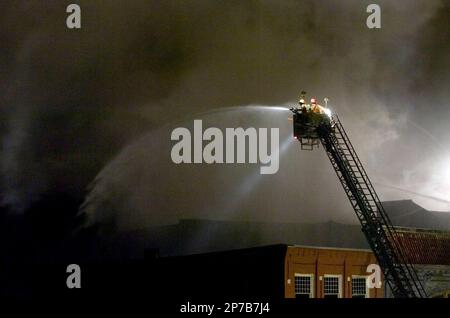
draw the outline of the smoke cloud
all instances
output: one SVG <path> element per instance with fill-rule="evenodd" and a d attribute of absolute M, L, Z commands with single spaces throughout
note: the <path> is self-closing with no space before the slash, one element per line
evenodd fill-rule
<path fill-rule="evenodd" d="M 0 5 L 0 90 L 0 116 L 1 149 L 0 173 L 2 202 L 20 212 L 43 195 L 61 189 L 76 196 L 83 196 L 86 187 L 101 170 L 94 187 L 97 205 L 96 216 L 127 228 L 158 223 L 163 205 L 176 214 L 166 215 L 168 223 L 185 216 L 222 218 L 218 208 L 226 204 L 221 183 L 229 190 L 243 182 L 239 177 L 252 175 L 250 170 L 238 170 L 227 179 L 230 169 L 206 167 L 199 171 L 191 167 L 173 168 L 167 158 L 165 139 L 158 140 L 171 125 L 214 108 L 251 105 L 285 105 L 294 102 L 302 89 L 320 98 L 329 97 L 332 110 L 339 114 L 372 178 L 378 182 L 448 200 L 450 195 L 449 175 L 450 111 L 448 105 L 449 5 L 448 1 L 377 1 L 382 9 L 382 29 L 370 31 L 365 25 L 367 1 L 140 1 L 78 1 L 82 9 L 82 30 L 68 30 L 65 26 L 65 4 L 56 1 L 43 5 L 41 1 L 3 1 Z M 250 219 L 256 210 L 260 220 L 276 220 L 279 212 L 286 221 L 298 221 L 298 201 L 310 212 L 312 221 L 328 217 L 328 207 L 337 207 L 332 219 L 352 220 L 351 211 L 322 150 L 313 154 L 303 154 L 291 146 L 282 160 L 279 173 L 273 177 L 278 187 L 274 189 L 267 179 L 235 208 Z M 273 126 L 269 119 L 243 112 L 226 115 L 229 124 Z M 330 194 L 320 204 L 309 196 L 295 197 L 290 194 L 295 187 L 298 196 L 307 188 Z M 412 196 L 386 187 L 379 189 L 383 198 L 391 199 Z M 414 196 L 415 200 L 431 208 L 449 210 L 447 204 Z M 187 192 L 186 185 L 192 183 L 191 179 L 202 186 L 204 192 Z M 144 134 L 144 147 L 125 147 Z M 276 124 L 290 130 L 290 123 L 274 115 Z M 140 157 L 138 166 L 128 164 L 131 158 Z M 276 196 L 278 205 L 267 209 Z M 153 180 L 164 181 L 165 186 L 159 187 Z M 148 194 L 152 204 L 143 197 Z"/>

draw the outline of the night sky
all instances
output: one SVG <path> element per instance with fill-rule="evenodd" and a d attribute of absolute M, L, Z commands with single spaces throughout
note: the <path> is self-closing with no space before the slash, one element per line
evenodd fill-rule
<path fill-rule="evenodd" d="M 388 200 L 410 198 L 432 210 L 450 211 L 450 109 L 448 101 L 449 41 L 449 1 L 377 1 L 382 11 L 382 28 L 374 31 L 366 27 L 366 7 L 371 1 L 143 1 L 77 1 L 82 10 L 82 29 L 70 30 L 65 27 L 65 1 L 4 1 L 0 3 L 0 200 L 6 214 L 21 215 L 53 200 L 70 202 L 75 210 L 93 188 L 87 212 L 100 220 L 118 217 L 125 229 L 176 222 L 179 217 L 293 221 L 330 219 L 349 222 L 356 220 L 322 150 L 303 156 L 294 145 L 282 159 L 279 175 L 268 177 L 253 191 L 239 190 L 253 174 L 255 167 L 176 167 L 168 159 L 170 148 L 170 129 L 181 124 L 189 126 L 194 118 L 205 118 L 213 125 L 279 127 L 289 132 L 288 114 L 261 115 L 250 110 L 205 116 L 199 114 L 218 108 L 253 105 L 276 106 L 294 105 L 302 89 L 319 98 L 328 97 L 333 109 L 339 114 L 382 197 Z M 328 200 L 316 200 L 305 194 L 309 189 L 316 193 L 323 191 Z M 229 202 L 237 193 L 244 194 L 241 202 Z M 226 210 L 225 201 L 231 204 L 234 211 L 231 218 Z M 303 198 L 304 215 L 298 215 L 298 203 Z M 45 220 L 52 219 L 58 212 L 45 217 L 46 209 L 39 208 Z M 54 210 L 66 213 L 63 203 Z M 336 207 L 331 217 L 328 206 Z"/>

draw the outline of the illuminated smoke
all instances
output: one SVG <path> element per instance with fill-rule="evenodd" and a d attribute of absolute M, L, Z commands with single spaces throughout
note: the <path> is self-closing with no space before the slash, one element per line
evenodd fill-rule
<path fill-rule="evenodd" d="M 140 136 L 191 115 L 215 108 L 257 104 L 280 105 L 295 101 L 302 89 L 319 98 L 328 97 L 333 110 L 339 114 L 371 176 L 381 182 L 407 187 L 414 191 L 433 194 L 443 188 L 440 177 L 449 156 L 434 148 L 436 143 L 409 123 L 414 122 L 442 142 L 442 147 L 449 149 L 448 60 L 448 4 L 444 1 L 379 1 L 382 11 L 382 28 L 376 31 L 366 29 L 366 4 L 359 1 L 252 1 L 230 2 L 206 1 L 159 1 L 137 0 L 126 6 L 120 1 L 79 1 L 83 14 L 83 28 L 78 32 L 68 32 L 64 27 L 65 2 L 54 1 L 43 6 L 41 1 L 1 1 L 0 38 L 0 75 L 1 191 L 2 201 L 21 211 L 42 195 L 60 190 L 82 197 L 86 186 L 110 160 Z M 278 181 L 276 189 L 263 182 L 256 192 L 242 203 L 242 211 L 264 208 L 258 197 L 281 198 L 272 208 L 274 214 L 259 213 L 256 218 L 272 220 L 298 203 L 321 216 L 347 215 L 353 220 L 348 204 L 328 205 L 299 192 L 294 203 L 287 194 L 293 189 L 326 190 L 330 195 L 330 202 L 340 201 L 343 194 L 339 188 L 322 151 L 309 153 L 288 149 L 284 161 L 286 176 L 281 171 L 272 181 Z M 185 192 L 196 173 L 177 169 L 155 170 L 147 179 L 139 175 L 163 155 L 161 140 L 156 139 L 150 144 L 129 156 L 147 158 L 130 178 L 155 195 L 150 199 L 156 207 L 170 206 L 174 211 L 182 211 L 191 204 Z M 118 223 L 133 226 L 145 217 L 134 211 L 148 202 L 145 195 L 123 186 L 116 188 L 111 185 L 101 194 L 124 199 L 125 205 L 103 201 L 102 216 L 123 214 Z M 205 186 L 214 188 L 229 171 L 225 169 L 210 180 L 204 178 Z M 413 196 L 380 189 L 382 197 L 404 198 Z M 176 184 L 139 184 L 159 179 L 164 174 Z M 201 217 L 214 217 L 214 209 L 223 206 L 224 196 Z M 206 211 L 214 198 L 193 196 L 194 203 L 205 199 L 202 211 Z M 127 169 L 121 166 L 118 172 L 105 167 L 100 176 L 126 173 Z M 312 169 L 302 179 L 298 165 Z M 286 218 L 296 220 L 297 214 L 285 213 Z M 152 224 L 151 214 L 144 219 Z M 428 208 L 442 207 L 429 203 Z M 329 211 L 330 205 L 339 212 Z"/>

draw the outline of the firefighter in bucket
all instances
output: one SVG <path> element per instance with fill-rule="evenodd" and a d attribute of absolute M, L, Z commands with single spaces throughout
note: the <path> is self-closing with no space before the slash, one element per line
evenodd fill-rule
<path fill-rule="evenodd" d="M 302 91 L 300 97 L 297 107 L 290 108 L 294 114 L 293 118 L 294 122 L 294 137 L 301 141 L 304 139 L 308 139 L 311 144 L 316 144 L 318 140 L 317 128 L 323 124 L 332 124 L 331 111 L 326 107 L 319 105 L 316 98 L 311 98 L 310 104 L 307 104 L 305 98 L 306 92 Z M 327 105 L 328 100 L 326 97 L 325 104 Z"/>

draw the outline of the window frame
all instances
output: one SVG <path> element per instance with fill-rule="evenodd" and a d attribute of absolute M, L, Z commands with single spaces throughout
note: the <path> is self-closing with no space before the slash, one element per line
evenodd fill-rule
<path fill-rule="evenodd" d="M 311 273 L 306 274 L 304 273 L 294 273 L 294 290 L 295 296 L 298 295 L 296 292 L 295 287 L 296 287 L 295 282 L 295 277 L 306 277 L 310 278 L 310 289 L 309 298 L 315 298 L 315 290 L 314 286 L 315 284 L 314 277 L 315 275 Z M 301 295 L 307 295 L 305 294 L 299 294 Z"/>
<path fill-rule="evenodd" d="M 368 285 L 368 276 L 364 275 L 351 275 L 351 295 L 352 299 L 354 295 L 353 292 L 353 280 L 354 278 L 359 279 L 365 279 L 365 297 L 363 298 L 370 298 L 370 294 L 369 293 L 370 291 Z M 360 296 L 363 294 L 354 294 Z"/>
<path fill-rule="evenodd" d="M 326 295 L 325 292 L 325 286 L 326 278 L 338 278 L 338 293 L 337 298 L 342 298 L 343 296 L 343 286 L 342 282 L 343 276 L 340 274 L 326 274 L 324 275 L 323 276 L 323 295 L 324 299 L 327 294 Z M 328 294 L 329 295 L 335 295 L 333 294 Z"/>

